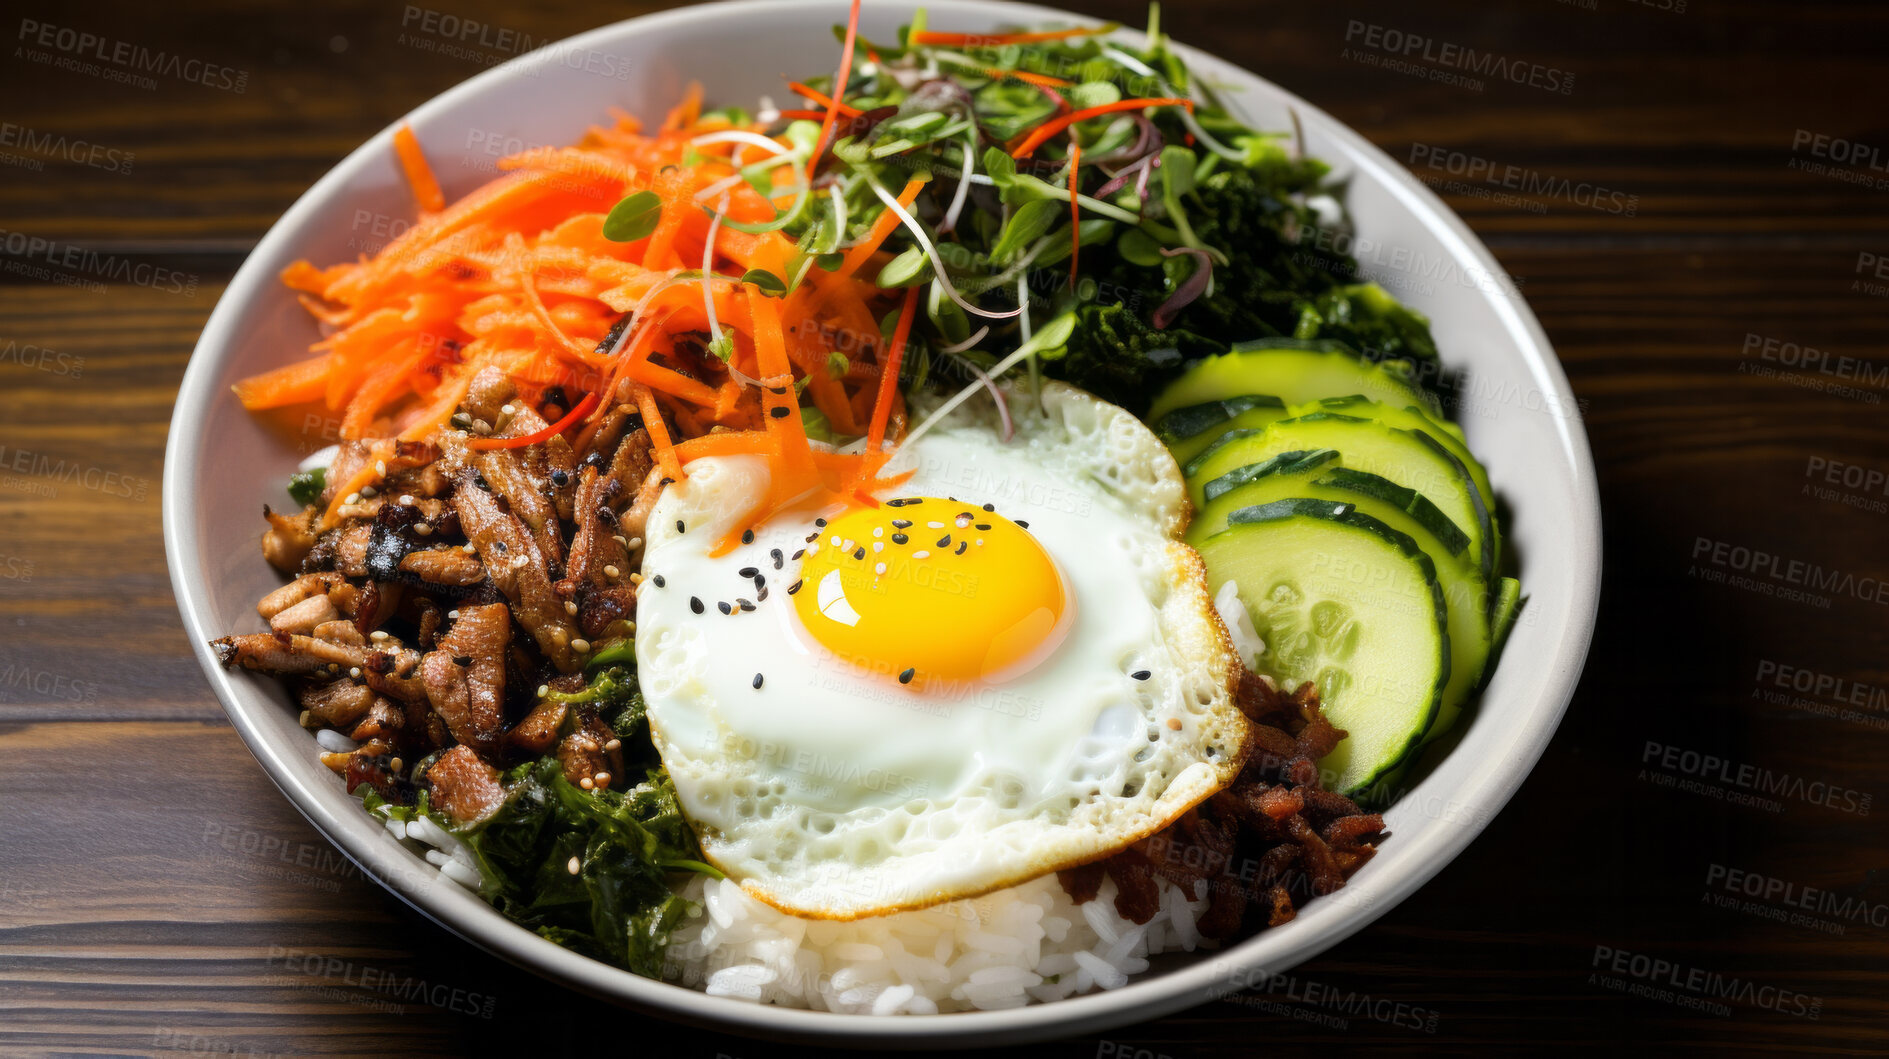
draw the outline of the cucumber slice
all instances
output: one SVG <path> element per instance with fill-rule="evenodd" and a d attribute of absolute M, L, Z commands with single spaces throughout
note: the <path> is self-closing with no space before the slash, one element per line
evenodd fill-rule
<path fill-rule="evenodd" d="M 1338 395 L 1357 394 L 1395 406 L 1413 405 L 1440 414 L 1435 399 L 1396 365 L 1369 361 L 1339 343 L 1286 340 L 1266 340 L 1234 346 L 1232 351 L 1202 360 L 1177 379 L 1155 401 L 1148 417 L 1153 422 L 1180 408 L 1250 394 L 1271 394 L 1292 406 Z"/>
<path fill-rule="evenodd" d="M 1486 664 L 1480 685 L 1485 685 L 1495 669 L 1495 665 L 1524 603 L 1520 593 L 1520 583 L 1516 578 L 1502 577 L 1496 589 L 1492 621 L 1492 637 L 1489 660 Z"/>
<path fill-rule="evenodd" d="M 1328 717 L 1349 734 L 1320 765 L 1336 774 L 1329 787 L 1345 792 L 1361 789 L 1408 758 L 1436 720 L 1451 667 L 1447 615 L 1434 564 L 1410 537 L 1344 503 L 1297 497 L 1239 510 L 1225 529 L 1199 542 L 1212 593 L 1231 580 L 1268 649 L 1260 660 L 1263 672 L 1285 687 L 1312 680 L 1319 689 Z"/>
<path fill-rule="evenodd" d="M 1346 468 L 1376 475 L 1425 496 L 1467 536 L 1484 585 L 1491 583 L 1494 568 L 1493 533 L 1489 513 L 1465 467 L 1426 432 L 1397 429 L 1372 420 L 1321 412 L 1275 422 L 1257 435 L 1234 436 L 1240 432 L 1230 431 L 1184 469 L 1196 509 L 1259 476 L 1264 462 L 1282 453 L 1337 449 Z"/>
<path fill-rule="evenodd" d="M 1259 429 L 1287 415 L 1285 402 L 1271 395 L 1245 394 L 1175 409 L 1154 423 L 1156 431 L 1181 464 L 1185 464 L 1224 433 L 1234 429 Z"/>
<path fill-rule="evenodd" d="M 1208 502 L 1187 532 L 1190 544 L 1203 540 L 1241 518 L 1243 510 L 1299 497 L 1354 504 L 1359 511 L 1410 537 L 1432 559 L 1447 609 L 1451 675 L 1443 692 L 1438 718 L 1424 738 L 1425 743 L 1445 733 L 1479 685 L 1492 641 L 1489 589 L 1466 535 L 1423 495 L 1376 475 L 1338 465 L 1334 449 L 1308 453 L 1290 452 L 1275 456 L 1257 469 L 1250 481 Z"/>

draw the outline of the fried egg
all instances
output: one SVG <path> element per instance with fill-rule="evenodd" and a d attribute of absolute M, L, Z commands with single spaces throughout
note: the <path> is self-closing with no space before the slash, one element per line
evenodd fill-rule
<path fill-rule="evenodd" d="M 974 896 L 1106 856 L 1159 829 L 1233 779 L 1248 726 L 1230 695 L 1238 665 L 1208 593 L 1198 555 L 1176 539 L 1189 516 L 1183 481 L 1169 451 L 1131 414 L 1072 387 L 1046 383 L 1039 403 L 1013 390 L 1017 435 L 1003 442 L 989 412 L 959 411 L 898 452 L 885 474 L 911 473 L 876 506 L 810 505 L 778 514 L 726 554 L 712 555 L 770 484 L 763 456 L 699 458 L 657 501 L 649 519 L 638 604 L 637 663 L 653 738 L 707 858 L 757 898 L 794 915 L 843 921 Z"/>

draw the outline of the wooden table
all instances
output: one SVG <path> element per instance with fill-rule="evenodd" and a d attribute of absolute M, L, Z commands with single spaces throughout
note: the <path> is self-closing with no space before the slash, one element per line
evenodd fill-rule
<path fill-rule="evenodd" d="M 1889 806 L 1854 799 L 1889 793 L 1889 610 L 1839 590 L 1825 608 L 1707 580 L 1713 547 L 1750 547 L 1859 579 L 1889 577 L 1885 320 L 1889 307 L 1889 143 L 1881 103 L 1889 8 L 1697 0 L 1455 3 L 1420 12 L 1383 0 L 1341 4 L 1172 3 L 1165 26 L 1304 95 L 1439 183 L 1472 158 L 1537 174 L 1529 194 L 1462 177 L 1444 193 L 1519 278 L 1583 401 L 1608 516 L 1602 621 L 1578 696 L 1539 769 L 1474 847 L 1418 894 L 1272 991 L 1028 1054 L 1205 1056 L 1320 1047 L 1448 1050 L 1586 1045 L 1797 1054 L 1889 1051 Z M 173 395 L 201 324 L 248 248 L 311 181 L 377 128 L 508 53 L 480 45 L 466 58 L 423 50 L 402 34 L 416 9 L 388 3 L 107 5 L 83 14 L 28 0 L 0 75 L 0 683 L 0 1048 L 36 1052 L 488 1053 L 544 1046 L 632 1051 L 654 1039 L 676 1056 L 772 1055 L 787 1048 L 671 1027 L 564 992 L 456 940 L 347 867 L 270 784 L 225 722 L 182 639 L 158 534 L 160 466 Z M 145 87 L 56 67 L 59 27 L 203 61 Z M 438 0 L 438 10 L 542 41 L 653 6 Z M 1804 782 L 1773 811 L 1685 789 L 1688 751 Z M 1487 75 L 1477 87 L 1431 80 L 1446 47 L 1494 53 L 1521 83 Z M 358 983 L 362 975 L 417 977 L 482 999 L 401 1005 Z M 1694 971 L 1753 984 L 1714 1012 L 1657 992 Z M 116 263 L 77 286 L 46 279 L 41 239 Z M 1861 359 L 1845 376 L 1789 368 L 1800 346 Z M 1414 74 L 1387 61 L 1413 35 L 1425 38 Z M 1091 13 L 1138 24 L 1140 5 L 1106 0 Z M 1876 144 L 1861 160 L 1823 136 Z M 1661 980 L 1637 956 L 1678 966 Z"/>

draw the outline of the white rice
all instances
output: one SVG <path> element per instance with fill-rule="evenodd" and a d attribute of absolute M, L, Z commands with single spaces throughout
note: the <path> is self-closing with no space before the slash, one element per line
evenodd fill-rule
<path fill-rule="evenodd" d="M 1148 924 L 1135 924 L 1116 913 L 1114 881 L 1105 879 L 1095 900 L 1076 906 L 1053 874 L 977 899 L 847 923 L 812 921 L 786 915 L 748 896 L 735 882 L 697 877 L 683 893 L 703 908 L 674 933 L 665 977 L 709 993 L 765 1003 L 851 1013 L 916 1014 L 1015 1007 L 1123 985 L 1150 967 L 1148 957 L 1163 951 L 1195 949 L 1203 943 L 1194 925 L 1208 902 L 1159 879 L 1159 908 Z"/>
<path fill-rule="evenodd" d="M 1122 986 L 1149 969 L 1149 957 L 1164 952 L 1214 946 L 1199 935 L 1196 922 L 1208 905 L 1204 880 L 1192 895 L 1158 877 L 1158 910 L 1146 925 L 1127 920 L 1115 910 L 1116 884 L 1105 877 L 1095 899 L 1077 906 L 1052 874 L 980 898 L 845 923 L 794 918 L 750 897 L 735 882 L 695 876 L 682 891 L 693 912 L 671 936 L 664 978 L 715 995 L 780 1006 L 876 1015 L 917 1014 L 1011 1008 Z M 477 892 L 480 870 L 462 842 L 425 817 L 407 823 L 385 821 L 393 836 L 418 844 L 444 877 Z"/>

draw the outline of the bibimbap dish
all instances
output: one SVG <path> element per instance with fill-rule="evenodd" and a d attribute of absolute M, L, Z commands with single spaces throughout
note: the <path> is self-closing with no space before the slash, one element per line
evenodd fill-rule
<path fill-rule="evenodd" d="M 1518 608 L 1488 478 L 1426 386 L 1438 355 L 1428 326 L 1314 232 L 1345 224 L 1343 197 L 1292 132 L 1247 129 L 1150 29 L 1139 47 L 1100 27 L 994 27 L 988 35 L 934 32 L 920 13 L 892 40 L 861 36 L 855 6 L 833 72 L 809 73 L 761 100 L 723 100 L 708 77 L 652 127 L 615 112 L 568 147 L 531 147 L 500 160 L 498 178 L 448 203 L 412 130 L 393 138 L 414 197 L 412 226 L 370 255 L 284 271 L 319 332 L 307 353 L 235 387 L 255 416 L 336 415 L 341 436 L 266 501 L 262 556 L 287 579 L 256 606 L 268 629 L 215 640 L 220 662 L 285 679 L 320 758 L 394 835 L 517 924 L 591 958 L 708 993 L 788 1006 L 886 1016 L 1014 1007 L 1124 986 L 1162 952 L 1211 949 L 1280 924 L 1338 888 L 1388 840 L 1382 816 L 1419 750 L 1449 730 L 1489 674 Z"/>

